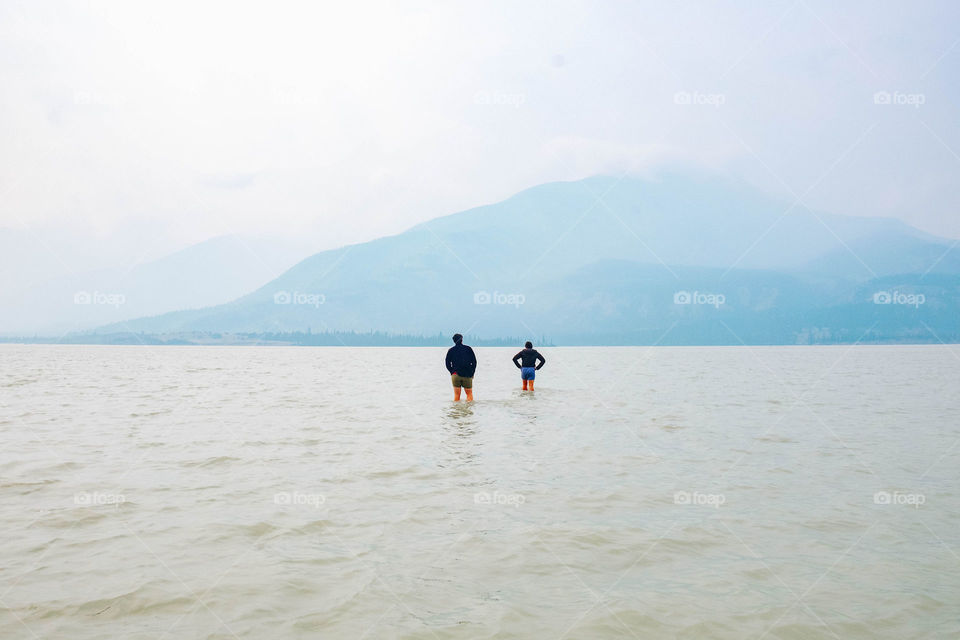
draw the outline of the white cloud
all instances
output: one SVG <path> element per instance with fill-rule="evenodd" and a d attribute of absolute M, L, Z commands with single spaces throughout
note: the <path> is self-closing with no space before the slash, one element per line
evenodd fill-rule
<path fill-rule="evenodd" d="M 840 213 L 896 215 L 931 231 L 960 235 L 955 208 L 960 142 L 955 116 L 957 51 L 946 15 L 957 13 L 949 2 L 909 8 L 818 2 L 765 4 L 746 9 L 739 3 L 609 5 L 601 3 L 280 3 L 165 3 L 160 7 L 122 2 L 86 5 L 5 4 L 0 26 L 0 84 L 0 166 L 4 203 L 0 226 L 79 224 L 105 233 L 162 228 L 172 242 L 197 241 L 223 232 L 308 234 L 326 246 L 396 232 L 422 220 L 508 195 L 531 184 L 666 162 L 686 162 L 734 173 L 786 198 L 817 184 L 805 197 L 810 205 Z M 881 88 L 925 93 L 923 109 L 881 110 L 871 98 Z M 675 103 L 679 91 L 725 96 L 721 108 Z"/>

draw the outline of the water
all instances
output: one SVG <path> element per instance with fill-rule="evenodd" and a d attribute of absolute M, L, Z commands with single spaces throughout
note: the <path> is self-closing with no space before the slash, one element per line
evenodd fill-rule
<path fill-rule="evenodd" d="M 957 347 L 641 348 L 552 348 L 533 394 L 523 393 L 508 349 L 480 349 L 475 404 L 455 405 L 442 364 L 443 349 L 0 346 L 0 426 L 4 444 L 0 459 L 0 638 L 834 638 L 940 638 L 960 634 L 960 511 L 958 507 L 960 360 Z"/>

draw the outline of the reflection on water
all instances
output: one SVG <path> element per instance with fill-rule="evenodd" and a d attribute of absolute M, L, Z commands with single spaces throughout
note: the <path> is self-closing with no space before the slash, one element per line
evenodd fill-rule
<path fill-rule="evenodd" d="M 471 402 L 462 401 L 460 402 L 453 402 L 448 406 L 446 414 L 449 419 L 459 426 L 473 424 L 474 410 L 475 403 Z"/>
<path fill-rule="evenodd" d="M 479 452 L 476 448 L 476 442 L 472 439 L 476 434 L 476 426 L 475 407 L 473 402 L 452 402 L 445 411 L 445 418 L 443 422 L 444 440 L 444 447 L 455 456 L 457 463 L 466 465 L 474 463 L 479 459 Z"/>

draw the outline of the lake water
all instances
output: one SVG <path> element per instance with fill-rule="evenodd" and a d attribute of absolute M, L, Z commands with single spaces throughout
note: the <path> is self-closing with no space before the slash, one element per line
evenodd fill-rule
<path fill-rule="evenodd" d="M 547 348 L 535 393 L 522 393 L 510 349 L 480 348 L 475 404 L 455 404 L 442 362 L 445 349 L 0 346 L 0 516 L 0 637 L 7 638 L 798 638 L 956 638 L 960 631 L 960 346 L 705 348 Z"/>

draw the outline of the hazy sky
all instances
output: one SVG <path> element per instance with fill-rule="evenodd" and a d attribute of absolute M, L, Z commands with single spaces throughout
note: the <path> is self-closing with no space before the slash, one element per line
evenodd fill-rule
<path fill-rule="evenodd" d="M 271 3 L 9 2 L 0 3 L 0 227 L 75 228 L 146 245 L 159 239 L 186 243 L 230 232 L 298 235 L 328 246 L 394 233 L 424 219 L 497 200 L 535 183 L 664 166 L 707 168 L 745 179 L 772 193 L 838 214 L 896 216 L 931 232 L 960 238 L 960 129 L 957 80 L 960 76 L 960 6 L 955 2 L 714 1 L 699 2 L 407 2 Z"/>

